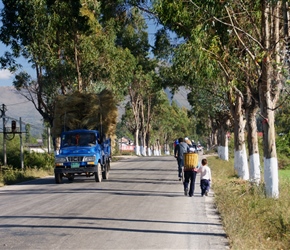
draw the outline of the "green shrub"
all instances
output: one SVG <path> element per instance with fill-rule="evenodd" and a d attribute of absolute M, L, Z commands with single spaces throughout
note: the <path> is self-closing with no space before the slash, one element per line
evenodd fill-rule
<path fill-rule="evenodd" d="M 14 169 L 12 168 L 8 168 L 6 169 L 5 169 L 2 175 L 3 181 L 4 184 L 7 185 L 15 184 L 15 183 L 19 182 L 20 179 L 21 181 L 25 180 L 25 175 L 23 171 Z"/>
<path fill-rule="evenodd" d="M 30 153 L 26 151 L 24 157 L 24 166 L 26 167 L 35 168 L 39 169 L 50 170 L 54 168 L 54 154 L 42 153 L 38 153 L 32 152 Z"/>
<path fill-rule="evenodd" d="M 43 170 L 45 169 L 30 168 L 26 168 L 23 170 L 14 168 L 10 166 L 8 167 L 2 167 L 2 169 L 0 175 L 0 186 L 6 185 L 10 185 L 18 183 L 25 181 L 43 177 L 54 174 L 52 169 Z"/>

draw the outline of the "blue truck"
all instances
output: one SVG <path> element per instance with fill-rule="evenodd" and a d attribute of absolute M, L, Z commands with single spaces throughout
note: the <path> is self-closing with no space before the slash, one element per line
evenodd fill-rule
<path fill-rule="evenodd" d="M 109 178 L 109 174 L 111 157 L 111 143 L 110 138 L 104 138 L 98 130 L 78 129 L 76 130 L 71 130 L 66 132 L 62 132 L 61 137 L 60 150 L 55 156 L 55 166 L 54 170 L 55 178 L 55 183 L 60 184 L 62 181 L 63 177 L 67 178 L 71 183 L 76 175 L 89 177 L 94 176 L 96 182 L 100 182 Z"/>

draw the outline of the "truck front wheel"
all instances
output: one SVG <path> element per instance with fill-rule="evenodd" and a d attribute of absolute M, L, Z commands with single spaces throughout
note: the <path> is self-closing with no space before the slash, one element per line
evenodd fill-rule
<path fill-rule="evenodd" d="M 55 183 L 58 184 L 62 183 L 62 174 L 60 173 L 55 173 Z"/>
<path fill-rule="evenodd" d="M 102 164 L 98 163 L 97 168 L 97 172 L 94 172 L 95 177 L 95 181 L 97 182 L 101 182 L 102 180 L 102 170 L 101 165 Z"/>

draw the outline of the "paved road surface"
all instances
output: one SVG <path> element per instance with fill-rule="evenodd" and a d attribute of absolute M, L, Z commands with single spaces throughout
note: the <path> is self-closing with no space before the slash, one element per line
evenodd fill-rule
<path fill-rule="evenodd" d="M 228 243 L 219 218 L 213 204 L 213 195 L 211 191 L 208 197 L 200 197 L 199 178 L 198 174 L 194 197 L 184 197 L 183 188 L 177 177 L 177 169 L 176 160 L 171 156 L 166 157 L 137 157 L 124 159 L 112 163 L 109 179 L 100 183 L 95 183 L 94 178 L 76 177 L 72 184 L 65 180 L 63 184 L 55 184 L 53 176 L 12 186 L 0 188 L 0 249 L 139 249 L 228 249 Z"/>

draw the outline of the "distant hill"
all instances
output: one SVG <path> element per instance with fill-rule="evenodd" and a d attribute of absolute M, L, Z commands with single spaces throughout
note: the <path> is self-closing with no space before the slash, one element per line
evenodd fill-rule
<path fill-rule="evenodd" d="M 11 127 L 11 121 L 12 119 L 17 121 L 17 127 L 19 127 L 19 119 L 21 116 L 22 123 L 26 124 L 30 124 L 31 128 L 31 132 L 34 137 L 40 138 L 43 131 L 43 125 L 42 118 L 31 102 L 30 102 L 24 97 L 16 90 L 12 87 L 8 87 L 0 87 L 0 104 L 2 110 L 2 104 L 6 104 L 6 117 L 9 118 L 8 122 L 5 127 Z M 4 131 L 3 130 L 2 120 L 1 118 L 0 125 L 0 132 Z"/>
<path fill-rule="evenodd" d="M 169 88 L 167 88 L 164 90 L 167 95 L 167 96 L 171 103 L 173 100 L 177 105 L 179 107 L 183 107 L 187 109 L 191 109 L 191 105 L 189 103 L 187 99 L 187 94 L 190 92 L 184 88 L 186 87 L 179 87 L 178 91 L 172 97 L 172 95 Z"/>

